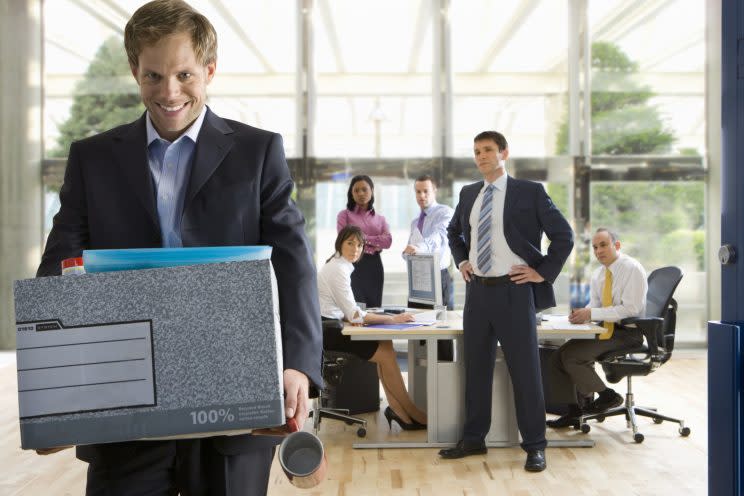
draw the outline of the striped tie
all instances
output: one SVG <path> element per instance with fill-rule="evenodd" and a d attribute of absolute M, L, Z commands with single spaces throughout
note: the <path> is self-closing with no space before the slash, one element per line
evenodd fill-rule
<path fill-rule="evenodd" d="M 479 216 L 478 229 L 477 260 L 478 267 L 483 275 L 487 275 L 491 268 L 491 215 L 493 203 L 493 195 L 494 187 L 491 183 L 486 189 L 484 194 Z"/>

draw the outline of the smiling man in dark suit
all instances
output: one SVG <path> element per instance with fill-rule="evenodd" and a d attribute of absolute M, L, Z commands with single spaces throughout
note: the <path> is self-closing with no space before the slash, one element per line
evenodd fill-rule
<path fill-rule="evenodd" d="M 484 180 L 463 187 L 455 213 L 448 227 L 448 238 L 454 259 L 467 285 L 464 312 L 464 353 L 466 374 L 465 393 L 465 421 L 463 437 L 455 447 L 439 451 L 442 458 L 457 458 L 486 453 L 485 438 L 490 428 L 493 374 L 497 343 L 501 345 L 513 385 L 518 426 L 522 437 L 522 447 L 527 453 L 525 469 L 529 471 L 545 470 L 545 411 L 536 332 L 536 310 L 556 306 L 552 285 L 573 247 L 573 233 L 570 226 L 539 183 L 509 177 L 505 170 L 505 162 L 510 154 L 505 136 L 495 131 L 484 131 L 474 138 L 474 159 Z M 541 250 L 541 239 L 544 232 L 551 242 L 545 255 Z"/>
<path fill-rule="evenodd" d="M 206 107 L 206 88 L 215 75 L 217 39 L 212 23 L 181 0 L 154 0 L 136 11 L 125 27 L 125 48 L 147 112 L 137 121 L 71 144 L 60 203 L 37 276 L 59 275 L 61 259 L 78 256 L 86 249 L 236 245 L 270 245 L 278 284 L 284 372 L 285 414 L 302 426 L 306 420 L 309 383 L 321 385 L 320 370 L 322 343 L 315 270 L 304 228 L 304 219 L 290 197 L 293 187 L 279 135 L 219 117 Z M 266 436 L 243 435 L 172 441 L 131 442 L 77 447 L 77 457 L 89 463 L 86 495 L 156 494 L 209 495 L 265 494 L 277 439 Z"/>

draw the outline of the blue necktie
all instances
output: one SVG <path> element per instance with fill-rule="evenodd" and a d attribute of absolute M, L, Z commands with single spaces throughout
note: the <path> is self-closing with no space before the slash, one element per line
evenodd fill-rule
<path fill-rule="evenodd" d="M 479 216 L 478 229 L 477 261 L 478 267 L 483 275 L 486 275 L 491 268 L 491 215 L 493 203 L 493 195 L 494 187 L 492 183 L 485 190 Z"/>
<path fill-rule="evenodd" d="M 424 220 L 426 216 L 426 213 L 422 210 L 421 212 L 417 223 L 417 227 L 419 231 L 423 234 L 423 230 Z"/>

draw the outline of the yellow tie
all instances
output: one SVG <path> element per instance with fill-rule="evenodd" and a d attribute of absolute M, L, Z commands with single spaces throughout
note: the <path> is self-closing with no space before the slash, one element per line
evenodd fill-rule
<path fill-rule="evenodd" d="M 613 305 L 612 294 L 612 272 L 607 268 L 605 272 L 605 278 L 601 298 L 602 307 L 609 307 Z M 604 322 L 603 325 L 607 330 L 607 331 L 599 335 L 599 339 L 604 340 L 611 338 L 614 330 L 614 323 L 610 322 Z"/>

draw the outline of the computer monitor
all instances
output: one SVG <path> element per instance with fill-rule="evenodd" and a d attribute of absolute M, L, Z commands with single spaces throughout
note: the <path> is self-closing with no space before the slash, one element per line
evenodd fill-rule
<path fill-rule="evenodd" d="M 422 254 L 408 255 L 406 259 L 407 266 L 408 286 L 408 298 L 409 306 L 431 308 L 442 305 L 442 292 L 441 271 L 439 265 L 439 258 L 437 254 L 421 253 Z"/>

